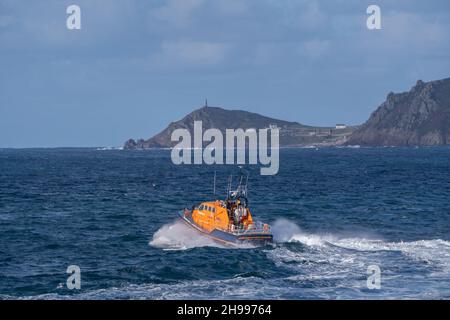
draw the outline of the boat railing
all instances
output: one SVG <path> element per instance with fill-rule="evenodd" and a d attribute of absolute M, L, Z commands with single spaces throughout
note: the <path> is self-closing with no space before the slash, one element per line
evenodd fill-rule
<path fill-rule="evenodd" d="M 232 224 L 230 226 L 228 231 L 230 231 L 234 233 L 235 234 L 240 235 L 254 233 L 270 233 L 271 231 L 270 225 L 264 223 L 258 222 L 257 222 L 247 226 L 247 228 L 236 226 Z"/>

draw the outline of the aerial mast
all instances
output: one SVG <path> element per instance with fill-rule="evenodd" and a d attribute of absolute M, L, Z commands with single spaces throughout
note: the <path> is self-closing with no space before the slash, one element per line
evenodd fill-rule
<path fill-rule="evenodd" d="M 228 179 L 227 194 L 227 198 L 229 198 L 231 190 L 232 179 L 233 175 L 230 175 Z"/>
<path fill-rule="evenodd" d="M 213 193 L 215 197 L 216 194 L 216 169 L 214 172 L 214 182 Z"/>

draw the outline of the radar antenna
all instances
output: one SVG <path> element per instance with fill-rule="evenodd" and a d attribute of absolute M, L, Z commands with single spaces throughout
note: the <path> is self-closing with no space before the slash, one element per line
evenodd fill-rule
<path fill-rule="evenodd" d="M 214 178 L 213 191 L 214 197 L 216 194 L 216 169 L 214 172 Z"/>

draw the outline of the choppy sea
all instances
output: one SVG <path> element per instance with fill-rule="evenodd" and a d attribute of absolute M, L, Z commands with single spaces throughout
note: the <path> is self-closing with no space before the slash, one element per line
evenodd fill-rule
<path fill-rule="evenodd" d="M 0 299 L 337 299 L 384 299 L 399 298 L 450 299 L 450 148 L 365 148 L 281 149 L 279 175 L 261 177 L 258 166 L 248 166 L 250 206 L 257 219 L 271 223 L 276 243 L 263 247 L 227 248 L 199 235 L 176 221 L 178 210 L 213 198 L 213 175 L 217 170 L 217 198 L 225 197 L 227 176 L 240 170 L 234 166 L 172 165 L 169 150 L 134 151 L 83 149 L 0 149 Z M 68 265 L 78 265 L 81 271 L 81 290 L 69 290 L 66 285 Z M 380 271 L 380 289 L 368 289 L 368 267 L 376 265 Z"/>

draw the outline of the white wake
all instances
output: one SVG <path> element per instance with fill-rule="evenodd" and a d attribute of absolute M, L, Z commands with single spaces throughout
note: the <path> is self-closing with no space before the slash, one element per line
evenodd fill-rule
<path fill-rule="evenodd" d="M 167 250 L 184 250 L 199 247 L 204 247 L 208 246 L 213 247 L 221 247 L 218 243 L 185 225 L 182 221 L 178 220 L 163 226 L 154 234 L 152 239 L 149 243 L 150 246 Z"/>
<path fill-rule="evenodd" d="M 341 251 L 337 253 L 335 249 L 346 249 L 361 253 L 380 253 L 384 251 L 396 251 L 414 260 L 434 265 L 440 267 L 443 272 L 450 272 L 450 242 L 440 239 L 430 239 L 405 242 L 401 241 L 397 242 L 389 242 L 379 239 L 371 239 L 363 237 L 341 237 L 337 235 L 327 234 L 313 234 L 302 231 L 300 227 L 289 220 L 281 219 L 275 222 L 272 228 L 276 242 L 281 243 L 297 242 L 307 246 L 323 253 L 336 253 L 343 256 L 348 254 Z"/>

